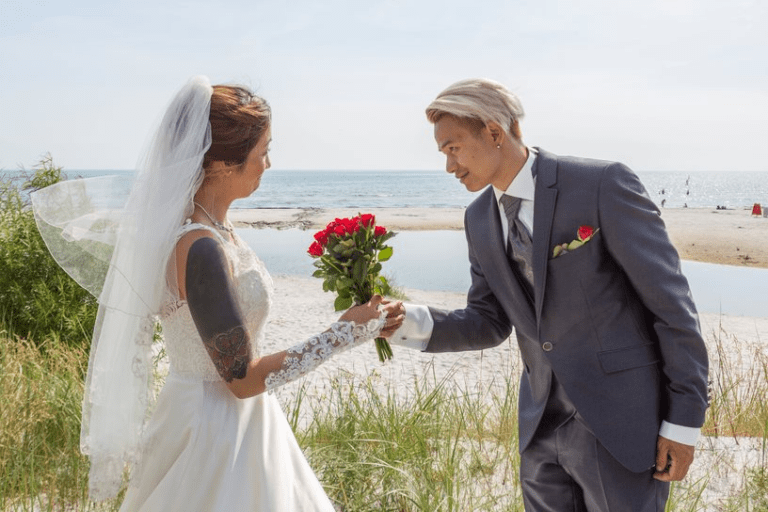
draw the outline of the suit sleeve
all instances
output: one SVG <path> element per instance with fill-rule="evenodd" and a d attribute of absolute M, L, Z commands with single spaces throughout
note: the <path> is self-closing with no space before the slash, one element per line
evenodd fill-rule
<path fill-rule="evenodd" d="M 511 324 L 504 310 L 490 288 L 475 255 L 475 246 L 469 234 L 471 220 L 465 212 L 465 222 L 470 265 L 471 283 L 467 298 L 467 308 L 451 311 L 429 308 L 434 324 L 430 340 L 425 350 L 427 352 L 450 352 L 485 349 L 495 347 L 508 338 L 511 332 Z"/>
<path fill-rule="evenodd" d="M 700 329 L 697 313 L 687 280 L 682 273 L 678 254 L 670 240 L 658 209 L 635 174 L 622 164 L 613 164 L 605 169 L 600 183 L 599 198 L 600 227 L 606 248 L 628 278 L 650 316 L 662 363 L 666 393 L 665 418 L 670 423 L 690 427 L 699 427 L 703 425 L 707 403 L 708 357 Z"/>

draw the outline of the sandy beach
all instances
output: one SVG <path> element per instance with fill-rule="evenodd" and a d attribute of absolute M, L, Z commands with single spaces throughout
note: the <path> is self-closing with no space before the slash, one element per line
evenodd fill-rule
<path fill-rule="evenodd" d="M 352 350 L 333 359 L 306 378 L 278 390 L 277 395 L 286 406 L 291 403 L 299 389 L 303 389 L 302 422 L 311 421 L 312 407 L 321 407 L 336 378 L 351 382 L 372 382 L 383 390 L 395 390 L 398 396 L 408 397 L 417 382 L 448 380 L 458 393 L 504 390 L 508 379 L 519 379 L 521 364 L 516 343 L 513 338 L 494 349 L 478 352 L 430 355 L 394 346 L 395 359 L 385 364 L 379 363 L 372 343 Z M 720 264 L 768 268 L 768 218 L 753 217 L 750 210 L 703 209 L 663 209 L 662 215 L 674 244 L 683 259 Z M 283 349 L 313 333 L 323 330 L 339 316 L 333 310 L 333 294 L 322 292 L 320 280 L 302 276 L 274 276 L 276 291 L 264 348 L 264 354 Z M 762 439 L 702 436 L 698 446 L 697 457 L 686 481 L 688 485 L 701 487 L 702 502 L 708 504 L 700 510 L 719 510 L 719 505 L 742 486 L 745 469 L 758 465 L 767 455 Z M 768 356 L 768 319 L 702 313 L 700 320 L 710 354 L 712 379 L 725 369 L 742 368 L 749 373 L 752 361 Z M 360 213 L 357 209 L 251 209 L 229 211 L 230 220 L 238 227 L 318 230 L 335 217 L 348 217 Z M 390 209 L 366 209 L 377 216 L 377 223 L 393 230 L 463 230 L 463 208 L 424 208 Z M 405 289 L 409 301 L 447 309 L 465 307 L 466 294 Z"/>
<path fill-rule="evenodd" d="M 662 218 L 666 224 L 671 239 L 682 259 L 710 263 L 768 268 L 768 218 L 752 216 L 751 209 L 718 210 L 713 208 L 689 208 L 685 209 L 662 209 Z M 230 209 L 229 218 L 237 227 L 274 228 L 297 228 L 311 230 L 320 229 L 335 217 L 350 217 L 359 213 L 360 209 L 322 209 L 309 208 L 305 209 Z M 463 230 L 464 208 L 409 208 L 401 209 L 373 208 L 364 211 L 376 214 L 378 224 L 393 230 Z"/>

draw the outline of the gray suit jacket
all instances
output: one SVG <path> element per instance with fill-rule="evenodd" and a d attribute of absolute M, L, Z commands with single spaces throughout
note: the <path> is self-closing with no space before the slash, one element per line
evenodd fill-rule
<path fill-rule="evenodd" d="M 588 426 L 611 454 L 628 469 L 639 472 L 654 466 L 657 437 L 662 419 L 681 426 L 702 427 L 707 405 L 708 359 L 689 287 L 659 212 L 635 174 L 620 163 L 556 156 L 539 148 L 534 206 L 533 255 L 535 303 L 528 299 L 506 257 L 497 202 L 490 186 L 466 209 L 465 224 L 472 280 L 466 309 L 451 311 L 431 309 L 435 325 L 426 352 L 474 350 L 494 347 L 508 338 L 514 326 L 525 367 L 521 382 L 519 404 L 520 451 L 527 447 L 541 418 L 548 391 L 535 383 L 537 369 L 547 362 Z M 581 248 L 552 259 L 553 246 L 574 240 L 581 224 L 599 228 L 597 234 Z"/>

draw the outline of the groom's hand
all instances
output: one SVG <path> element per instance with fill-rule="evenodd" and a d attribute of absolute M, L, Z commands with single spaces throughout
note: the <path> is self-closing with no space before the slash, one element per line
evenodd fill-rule
<path fill-rule="evenodd" d="M 653 477 L 658 480 L 668 482 L 681 480 L 685 477 L 694 458 L 695 447 L 673 441 L 659 435 L 657 443 L 656 470 Z"/>

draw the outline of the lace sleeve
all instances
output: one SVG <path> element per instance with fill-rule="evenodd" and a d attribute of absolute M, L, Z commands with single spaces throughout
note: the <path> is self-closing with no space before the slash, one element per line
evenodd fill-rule
<path fill-rule="evenodd" d="M 306 341 L 289 348 L 280 369 L 269 373 L 265 380 L 266 390 L 269 391 L 294 380 L 310 372 L 331 357 L 361 343 L 377 336 L 384 324 L 384 317 L 370 320 L 366 325 L 359 325 L 352 322 L 338 322 L 331 325 L 331 330 L 312 336 Z"/>

